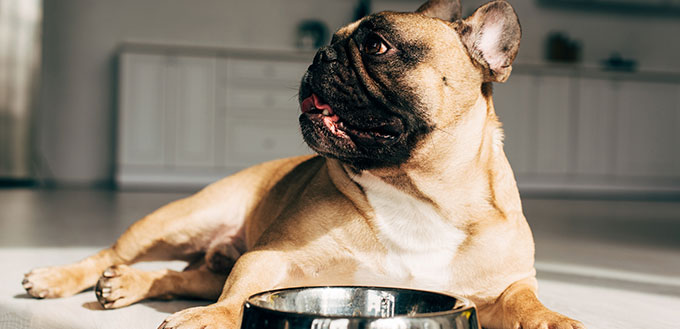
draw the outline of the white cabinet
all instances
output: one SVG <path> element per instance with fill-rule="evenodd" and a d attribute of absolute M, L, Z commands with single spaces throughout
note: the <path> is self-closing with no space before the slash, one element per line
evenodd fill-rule
<path fill-rule="evenodd" d="M 267 59 L 259 59 L 229 58 L 229 81 L 238 83 L 249 82 L 259 83 L 263 82 L 275 85 L 286 88 L 294 87 L 296 92 L 299 83 L 308 66 L 311 64 L 312 58 L 305 58 L 301 61 L 287 61 Z"/>
<path fill-rule="evenodd" d="M 540 76 L 535 90 L 536 104 L 536 145 L 536 174 L 552 174 L 563 175 L 569 173 L 569 162 L 571 158 L 571 139 L 570 130 L 572 126 L 570 119 L 572 104 L 572 77 Z"/>
<path fill-rule="evenodd" d="M 173 146 L 167 152 L 173 156 L 166 159 L 166 163 L 181 167 L 214 167 L 218 165 L 215 160 L 215 150 L 216 144 L 215 131 L 218 127 L 215 103 L 216 69 L 216 59 L 210 58 L 175 57 L 170 59 L 169 64 L 170 75 L 168 81 L 171 86 L 167 99 L 172 101 L 166 109 L 170 119 L 166 123 L 172 139 L 168 144 Z"/>
<path fill-rule="evenodd" d="M 215 109 L 214 102 L 215 80 L 215 59 L 211 58 L 164 56 L 132 53 L 121 55 L 121 104 L 119 116 L 119 154 L 118 169 L 141 168 L 169 169 L 177 167 L 212 167 L 216 165 L 214 156 L 215 142 Z"/>
<path fill-rule="evenodd" d="M 246 53 L 233 56 L 226 54 L 179 54 L 163 51 L 124 51 L 120 56 L 118 154 L 116 180 L 120 187 L 159 185 L 200 187 L 253 164 L 278 158 L 310 153 L 303 141 L 298 126 L 299 107 L 297 99 L 297 85 L 311 59 L 304 56 L 282 59 L 272 58 L 249 58 Z"/>
<path fill-rule="evenodd" d="M 525 75 L 517 75 L 511 77 L 511 82 L 495 85 L 493 95 L 495 108 L 505 130 L 504 149 L 516 175 L 531 173 L 535 170 L 536 146 L 535 130 L 531 128 L 536 126 L 536 108 L 534 96 L 536 85 L 536 80 L 533 76 Z"/>
<path fill-rule="evenodd" d="M 494 105 L 504 128 L 505 136 L 505 151 L 516 175 L 521 176 L 552 175 L 563 175 L 569 172 L 571 157 L 571 142 L 573 127 L 573 117 L 571 111 L 573 91 L 575 80 L 569 77 L 560 77 L 518 74 L 503 84 L 494 85 Z"/>
<path fill-rule="evenodd" d="M 619 97 L 620 102 L 617 115 L 616 169 L 618 175 L 627 176 L 667 177 L 678 176 L 678 155 L 680 146 L 677 142 L 678 130 L 678 88 L 677 84 L 627 81 L 620 84 Z"/>
<path fill-rule="evenodd" d="M 229 165 L 247 167 L 268 160 L 309 153 L 309 150 L 302 139 L 299 126 L 296 121 L 290 122 L 281 122 L 263 119 L 265 120 L 234 120 L 227 126 L 229 155 L 226 160 Z"/>
<path fill-rule="evenodd" d="M 574 174 L 587 177 L 598 176 L 616 176 L 615 167 L 617 116 L 619 100 L 618 96 L 619 82 L 603 79 L 590 79 L 584 78 L 579 80 L 578 88 L 577 121 L 578 132 L 575 139 L 576 149 Z"/>
<path fill-rule="evenodd" d="M 301 79 L 311 60 L 296 62 L 286 62 L 263 59 L 259 60 L 234 59 L 230 58 L 227 63 L 226 96 L 227 115 L 224 129 L 226 133 L 227 152 L 224 161 L 228 166 L 245 167 L 273 159 L 311 153 L 303 141 L 298 122 L 299 113 L 298 90 Z"/>
<path fill-rule="evenodd" d="M 505 150 L 517 177 L 521 190 L 548 191 L 610 190 L 620 192 L 636 190 L 653 191 L 680 191 L 680 79 L 658 78 L 658 82 L 648 75 L 639 79 L 633 74 L 595 72 L 588 74 L 576 71 L 534 70 L 514 73 L 507 83 L 495 85 L 494 103 L 505 130 Z"/>
<path fill-rule="evenodd" d="M 297 95 L 300 80 L 312 58 L 312 54 L 296 54 L 291 52 L 190 50 L 148 47 L 123 51 L 120 57 L 117 180 L 120 186 L 175 185 L 202 186 L 246 167 L 272 159 L 310 153 L 300 134 L 298 122 L 299 110 Z M 506 83 L 494 85 L 494 104 L 505 131 L 505 150 L 522 190 L 547 191 L 609 189 L 623 191 L 636 189 L 680 191 L 680 77 L 649 74 L 606 73 L 589 69 L 519 66 Z"/>
<path fill-rule="evenodd" d="M 166 162 L 166 110 L 166 83 L 167 79 L 166 58 L 157 56 L 140 54 L 128 54 L 121 56 L 121 92 L 119 113 L 118 148 L 118 167 L 125 166 L 163 166 Z"/>

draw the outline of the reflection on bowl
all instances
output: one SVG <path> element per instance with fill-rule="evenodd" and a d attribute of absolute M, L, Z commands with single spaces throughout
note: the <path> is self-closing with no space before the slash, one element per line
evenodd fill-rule
<path fill-rule="evenodd" d="M 244 306 L 242 329 L 261 329 L 265 328 L 282 329 L 434 329 L 479 329 L 475 307 L 471 302 L 465 299 L 444 294 L 409 289 L 342 286 L 344 287 L 323 287 L 291 288 L 264 292 L 250 297 Z"/>

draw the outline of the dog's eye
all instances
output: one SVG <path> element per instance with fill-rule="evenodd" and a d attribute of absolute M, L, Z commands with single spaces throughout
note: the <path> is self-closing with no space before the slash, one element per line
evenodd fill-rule
<path fill-rule="evenodd" d="M 363 49 L 364 53 L 371 55 L 381 55 L 385 53 L 389 50 L 389 47 L 381 37 L 374 33 L 372 33 L 365 38 L 363 45 Z"/>

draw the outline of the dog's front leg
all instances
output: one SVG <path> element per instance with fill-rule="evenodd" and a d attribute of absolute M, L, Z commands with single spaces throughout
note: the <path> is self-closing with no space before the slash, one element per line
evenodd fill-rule
<path fill-rule="evenodd" d="M 191 308 L 176 313 L 167 318 L 158 329 L 238 329 L 240 325 L 243 303 L 250 296 L 256 293 L 278 287 L 287 280 L 291 271 L 289 257 L 283 252 L 268 250 L 259 250 L 246 253 L 238 259 L 225 284 L 222 294 L 217 303 L 208 306 Z"/>
<path fill-rule="evenodd" d="M 536 295 L 537 281 L 532 277 L 518 281 L 509 286 L 498 298 L 493 304 L 487 305 L 483 305 L 479 308 L 480 320 L 483 327 L 493 329 L 586 329 L 582 323 L 550 310 L 543 305 L 538 299 Z"/>

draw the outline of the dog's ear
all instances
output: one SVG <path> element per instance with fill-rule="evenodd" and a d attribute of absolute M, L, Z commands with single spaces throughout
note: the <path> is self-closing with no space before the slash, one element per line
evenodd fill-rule
<path fill-rule="evenodd" d="M 495 0 L 480 7 L 470 16 L 458 24 L 457 29 L 471 57 L 485 69 L 485 81 L 504 82 L 509 76 L 512 69 L 511 65 L 517 54 L 519 47 L 521 35 L 521 28 L 516 13 L 509 3 L 504 0 Z"/>
<path fill-rule="evenodd" d="M 460 0 L 429 0 L 418 8 L 415 12 L 423 14 L 430 17 L 437 18 L 447 21 L 455 21 L 460 20 L 462 16 L 461 11 L 461 7 Z"/>

